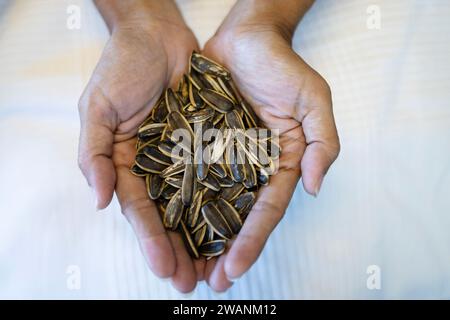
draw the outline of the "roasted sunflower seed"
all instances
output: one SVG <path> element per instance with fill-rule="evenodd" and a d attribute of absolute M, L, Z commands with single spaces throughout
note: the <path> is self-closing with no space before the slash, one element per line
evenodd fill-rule
<path fill-rule="evenodd" d="M 213 257 L 221 255 L 225 250 L 226 246 L 226 241 L 224 240 L 215 240 L 207 242 L 206 242 L 199 246 L 199 253 L 204 256 L 209 257 Z"/>
<path fill-rule="evenodd" d="M 224 67 L 200 54 L 193 52 L 191 58 L 191 65 L 194 69 L 200 73 L 204 73 L 209 74 L 216 76 L 223 77 L 226 79 L 230 79 L 230 75 L 229 71 L 224 68 Z"/>
<path fill-rule="evenodd" d="M 210 202 L 206 203 L 202 208 L 202 213 L 204 218 L 207 223 L 214 231 L 216 233 L 223 238 L 228 239 L 232 237 L 233 233 L 225 218 L 224 218 L 222 214 L 214 203 L 210 201 Z"/>
<path fill-rule="evenodd" d="M 164 226 L 169 229 L 174 230 L 176 230 L 181 219 L 183 214 L 183 209 L 184 207 L 181 198 L 181 190 L 178 190 L 172 197 L 167 205 L 167 207 L 164 216 Z"/>
<path fill-rule="evenodd" d="M 217 111 L 221 113 L 225 113 L 229 112 L 234 109 L 234 104 L 232 100 L 226 96 L 213 90 L 209 89 L 206 89 L 199 92 L 200 97 L 205 101 L 205 103 Z"/>

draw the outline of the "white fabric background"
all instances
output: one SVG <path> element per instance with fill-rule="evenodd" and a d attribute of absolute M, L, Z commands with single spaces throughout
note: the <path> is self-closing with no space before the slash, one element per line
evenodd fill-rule
<path fill-rule="evenodd" d="M 336 119 L 342 143 L 342 153 L 326 178 L 320 196 L 314 200 L 298 187 L 286 216 L 272 235 L 261 257 L 252 269 L 225 294 L 215 294 L 202 282 L 191 296 L 179 295 L 168 282 L 157 279 L 147 270 L 130 227 L 120 213 L 116 201 L 102 213 L 95 213 L 92 195 L 76 165 L 78 129 L 77 100 L 93 69 L 108 35 L 101 19 L 89 0 L 0 0 L 0 298 L 204 298 L 265 298 L 450 298 L 450 37 L 450 1 L 376 0 L 318 1 L 302 22 L 294 40 L 296 50 L 327 79 L 332 86 Z M 225 0 L 185 0 L 179 2 L 185 16 L 202 44 L 211 36 L 233 2 Z M 66 8 L 71 3 L 82 7 L 82 29 L 71 31 L 66 28 Z M 367 267 L 373 263 L 381 267 L 382 290 L 366 289 Z M 381 30 L 370 30 L 366 27 L 367 7 L 371 4 L 379 5 L 381 10 Z M 68 290 L 66 269 L 72 265 L 79 266 L 81 273 L 81 290 Z"/>

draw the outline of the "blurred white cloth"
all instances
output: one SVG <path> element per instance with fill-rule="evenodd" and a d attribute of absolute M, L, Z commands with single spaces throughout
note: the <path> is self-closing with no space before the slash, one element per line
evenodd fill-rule
<path fill-rule="evenodd" d="M 294 41 L 295 49 L 327 79 L 332 87 L 336 119 L 342 143 L 341 155 L 328 174 L 319 197 L 313 200 L 299 185 L 285 217 L 272 235 L 261 257 L 251 270 L 225 294 L 215 295 L 203 282 L 198 286 L 191 298 L 283 299 L 288 298 L 450 298 L 450 40 L 450 1 L 372 0 L 324 1 L 318 0 L 301 24 Z M 104 212 L 95 213 L 92 195 L 76 165 L 78 130 L 77 101 L 98 59 L 109 33 L 90 0 L 0 1 L 0 298 L 186 298 L 172 289 L 170 283 L 156 278 L 147 270 L 130 227 L 120 213 L 116 200 Z M 186 19 L 203 44 L 213 33 L 234 1 L 186 0 L 179 3 Z M 67 7 L 73 4 L 81 6 L 81 30 L 66 29 Z M 367 267 L 375 264 L 381 269 L 381 290 L 369 290 L 366 285 Z M 366 26 L 368 5 L 377 5 L 381 11 L 381 28 L 372 30 Z"/>

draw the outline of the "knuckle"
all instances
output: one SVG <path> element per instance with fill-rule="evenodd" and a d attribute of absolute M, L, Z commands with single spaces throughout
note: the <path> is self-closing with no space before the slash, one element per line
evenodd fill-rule
<path fill-rule="evenodd" d="M 144 197 L 139 197 L 134 199 L 126 200 L 122 201 L 120 207 L 121 205 L 121 212 L 129 221 L 132 220 L 134 215 L 138 212 L 144 211 L 148 211 L 150 208 L 154 208 L 155 206 L 153 202 L 147 197 L 146 196 Z"/>
<path fill-rule="evenodd" d="M 86 153 L 80 152 L 79 151 L 78 160 L 78 166 L 79 168 L 85 176 L 87 175 L 88 167 L 88 156 Z"/>
<path fill-rule="evenodd" d="M 271 220 L 268 220 L 268 225 L 276 225 L 280 219 L 284 216 L 285 211 L 282 207 L 277 204 L 265 200 L 261 200 L 256 202 L 252 209 L 254 211 L 258 214 L 260 215 L 264 213 L 265 212 L 270 213 L 265 215 Z"/>

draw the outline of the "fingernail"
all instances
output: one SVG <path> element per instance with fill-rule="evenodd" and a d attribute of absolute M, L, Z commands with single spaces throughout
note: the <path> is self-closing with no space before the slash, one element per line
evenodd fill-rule
<path fill-rule="evenodd" d="M 243 276 L 241 275 L 235 277 L 231 277 L 227 275 L 227 279 L 231 282 L 234 282 L 238 280 Z"/>
<path fill-rule="evenodd" d="M 323 177 L 322 177 L 316 186 L 313 196 L 316 197 L 317 197 L 320 191 L 321 185 L 322 185 Z"/>
<path fill-rule="evenodd" d="M 194 290 L 188 293 L 180 293 L 181 298 L 187 299 L 192 298 L 192 297 L 194 294 Z"/>
<path fill-rule="evenodd" d="M 97 196 L 94 188 L 92 186 L 91 189 L 94 199 L 94 203 L 96 211 L 99 211 L 99 205 Z"/>

